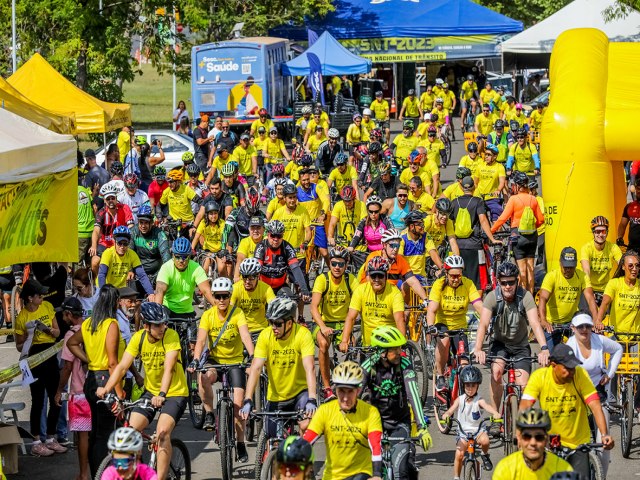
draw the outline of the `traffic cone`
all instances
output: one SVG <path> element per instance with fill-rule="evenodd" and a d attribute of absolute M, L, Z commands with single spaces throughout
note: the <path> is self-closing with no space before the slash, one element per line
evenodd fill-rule
<path fill-rule="evenodd" d="M 394 113 L 395 114 L 397 110 L 396 102 L 395 97 L 392 97 L 391 102 L 390 113 Z"/>

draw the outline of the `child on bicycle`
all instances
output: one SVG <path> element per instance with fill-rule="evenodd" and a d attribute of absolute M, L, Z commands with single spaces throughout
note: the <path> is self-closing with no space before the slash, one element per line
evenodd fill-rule
<path fill-rule="evenodd" d="M 114 431 L 110 436 L 108 443 L 108 447 L 112 457 L 111 461 L 111 465 L 106 468 L 102 474 L 101 480 L 157 480 L 157 474 L 152 468 L 142 463 L 141 456 L 143 445 L 142 435 L 136 429 L 129 427 L 121 427 Z"/>
<path fill-rule="evenodd" d="M 501 414 L 488 403 L 478 395 L 479 387 L 482 382 L 482 373 L 476 366 L 468 365 L 460 371 L 460 381 L 464 389 L 464 394 L 460 395 L 442 417 L 444 421 L 452 416 L 454 411 L 463 431 L 458 430 L 454 469 L 454 480 L 459 480 L 464 457 L 468 443 L 466 437 L 463 432 L 467 433 L 477 431 L 483 419 L 482 411 L 486 410 L 495 418 L 500 418 Z M 489 456 L 490 438 L 485 430 L 478 433 L 476 440 L 482 451 L 481 457 L 483 462 L 483 468 L 488 471 L 494 468 Z"/>
<path fill-rule="evenodd" d="M 217 253 L 221 250 L 222 240 L 222 236 L 225 225 L 225 221 L 221 218 L 220 213 L 221 206 L 216 200 L 210 200 L 205 205 L 205 217 L 198 227 L 192 243 L 192 249 L 195 250 L 197 245 L 202 246 L 202 251 L 208 254 L 204 260 L 203 264 L 203 268 L 208 275 L 213 258 L 213 254 Z M 224 257 L 216 259 L 216 267 L 219 275 L 230 277 L 232 273 L 227 271 L 227 265 Z"/>

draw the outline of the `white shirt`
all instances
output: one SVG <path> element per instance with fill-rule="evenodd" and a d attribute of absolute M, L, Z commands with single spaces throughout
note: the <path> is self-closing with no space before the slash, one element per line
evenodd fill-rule
<path fill-rule="evenodd" d="M 139 207 L 145 203 L 149 202 L 148 195 L 143 191 L 138 188 L 133 196 L 129 194 L 126 190 L 118 195 L 117 199 L 119 203 L 129 206 L 131 210 L 133 215 L 133 219 L 134 223 L 137 223 L 137 214 Z"/>
<path fill-rule="evenodd" d="M 479 426 L 483 419 L 482 410 L 478 403 L 481 398 L 477 393 L 470 403 L 466 403 L 467 395 L 463 393 L 459 398 L 459 402 L 456 417 L 460 423 L 465 434 L 474 433 L 477 431 Z M 465 435 L 459 431 L 459 435 Z"/>
<path fill-rule="evenodd" d="M 583 362 L 581 366 L 587 371 L 594 385 L 598 386 L 603 374 L 607 374 L 608 378 L 613 378 L 621 360 L 623 351 L 622 346 L 615 341 L 607 337 L 593 333 L 591 335 L 591 355 L 586 359 L 582 354 L 575 336 L 570 337 L 566 343 L 574 352 L 576 357 Z M 608 369 L 605 368 L 604 357 L 604 353 L 610 354 L 609 364 Z"/>

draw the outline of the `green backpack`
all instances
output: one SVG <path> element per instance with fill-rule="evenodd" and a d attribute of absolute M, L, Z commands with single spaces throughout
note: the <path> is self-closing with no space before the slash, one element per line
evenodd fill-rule
<path fill-rule="evenodd" d="M 526 235 L 536 232 L 536 220 L 532 207 L 526 204 L 521 217 L 518 229 L 519 233 Z"/>
<path fill-rule="evenodd" d="M 473 227 L 470 214 L 468 208 L 469 204 L 471 201 L 470 199 L 466 207 L 462 207 L 458 197 L 456 201 L 459 207 L 456 215 L 454 226 L 454 231 L 457 238 L 466 238 L 470 237 L 473 233 Z"/>

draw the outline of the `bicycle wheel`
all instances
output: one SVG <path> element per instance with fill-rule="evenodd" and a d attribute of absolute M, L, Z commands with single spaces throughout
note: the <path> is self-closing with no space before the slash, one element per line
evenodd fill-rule
<path fill-rule="evenodd" d="M 234 428 L 233 415 L 233 408 L 231 404 L 224 401 L 220 404 L 218 425 L 219 425 L 220 452 L 221 456 L 222 480 L 231 480 L 233 472 L 233 465 L 235 450 L 235 445 L 233 439 L 234 435 L 232 429 Z"/>
<path fill-rule="evenodd" d="M 171 440 L 172 452 L 167 479 L 172 480 L 191 480 L 191 464 L 189 452 L 184 442 L 178 439 L 172 438 Z"/>
<path fill-rule="evenodd" d="M 446 157 L 446 162 L 444 162 L 444 167 L 448 166 L 451 160 L 451 153 L 452 149 L 451 142 L 447 136 L 446 136 L 442 138 L 445 145 Z"/>
<path fill-rule="evenodd" d="M 433 376 L 435 361 L 435 340 L 431 338 L 431 336 L 424 333 L 424 326 L 423 328 L 423 337 L 422 341 L 424 346 L 424 354 L 426 365 L 425 363 L 426 369 L 425 367 L 426 372 L 430 378 Z"/>
<path fill-rule="evenodd" d="M 277 476 L 276 474 L 277 472 L 273 467 L 276 460 L 277 449 L 274 448 L 270 451 L 265 460 L 262 466 L 260 480 L 275 480 Z"/>
<path fill-rule="evenodd" d="M 103 474 L 106 469 L 111 465 L 112 455 L 108 454 L 102 461 L 98 467 L 94 480 L 101 480 Z"/>
<path fill-rule="evenodd" d="M 604 471 L 600 457 L 595 450 L 590 450 L 588 456 L 589 456 L 590 472 L 590 480 L 603 480 L 605 479 L 604 475 Z"/>
<path fill-rule="evenodd" d="M 477 480 L 480 478 L 479 465 L 478 460 L 467 460 L 464 464 L 463 478 L 466 480 Z"/>
<path fill-rule="evenodd" d="M 405 346 L 408 356 L 412 361 L 418 385 L 418 391 L 422 404 L 426 402 L 428 394 L 428 377 L 426 360 L 422 350 L 414 341 L 409 340 Z"/>
<path fill-rule="evenodd" d="M 10 314 L 11 318 L 10 318 L 12 326 L 15 326 L 15 321 L 17 316 L 21 309 L 19 295 L 22 288 L 17 285 L 13 287 L 11 294 Z"/>
<path fill-rule="evenodd" d="M 445 391 L 441 392 L 436 392 L 436 373 L 434 369 L 432 380 L 433 388 L 433 407 L 436 424 L 440 432 L 447 435 L 451 429 L 452 423 L 449 418 L 444 424 L 441 423 L 443 414 L 450 408 L 450 400 L 448 392 Z"/>
<path fill-rule="evenodd" d="M 256 455 L 254 475 L 254 480 L 261 480 L 261 473 L 263 464 L 268 454 L 267 450 L 268 444 L 268 438 L 265 430 L 263 429 L 259 435 L 257 444 L 256 449 Z"/>
<path fill-rule="evenodd" d="M 516 427 L 516 423 L 518 412 L 518 401 L 516 395 L 511 395 L 507 397 L 506 403 L 504 406 L 504 446 L 505 456 L 509 455 L 517 450 L 515 433 Z"/>
<path fill-rule="evenodd" d="M 632 440 L 632 433 L 634 413 L 634 402 L 633 395 L 631 391 L 632 387 L 632 383 L 629 379 L 621 378 L 618 381 L 619 388 L 621 393 L 620 397 L 621 399 L 622 410 L 620 415 L 621 429 L 621 442 L 622 454 L 624 458 L 629 458 Z"/>
<path fill-rule="evenodd" d="M 196 372 L 192 373 L 187 371 L 186 376 L 187 384 L 189 388 L 188 403 L 189 415 L 193 426 L 197 429 L 202 429 L 205 417 L 205 413 L 198 389 L 198 382 L 197 378 L 198 374 Z"/>

